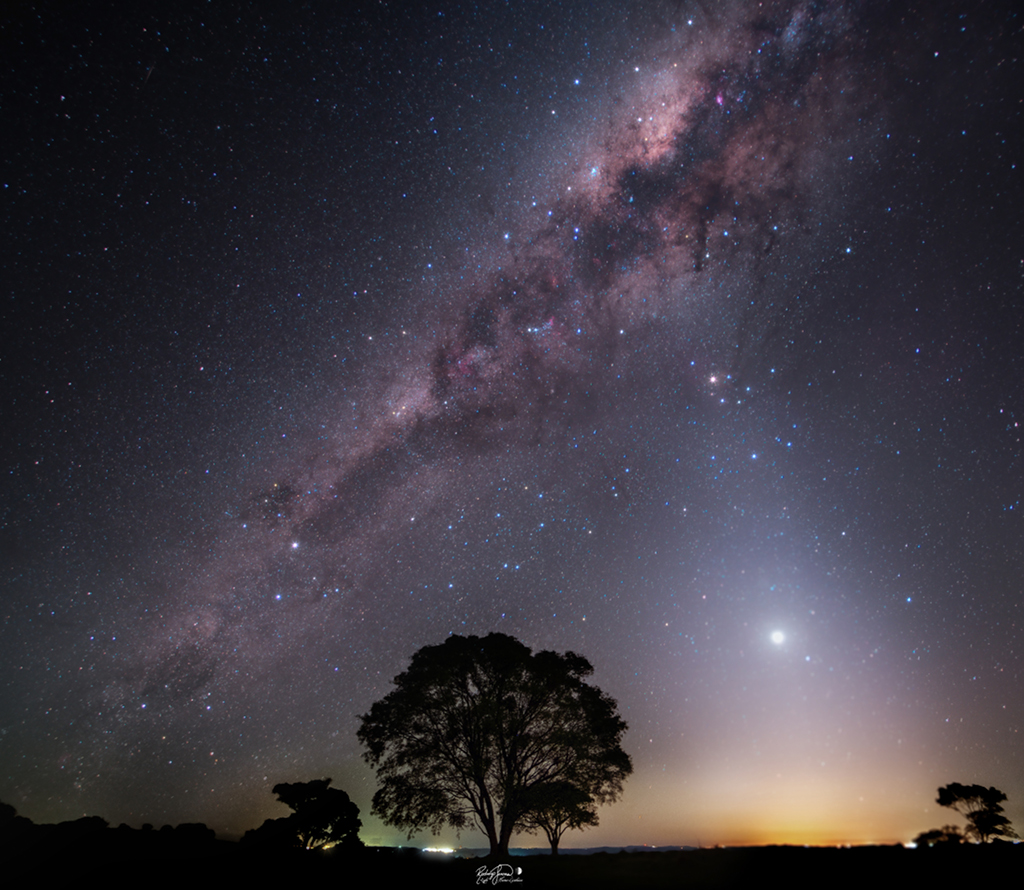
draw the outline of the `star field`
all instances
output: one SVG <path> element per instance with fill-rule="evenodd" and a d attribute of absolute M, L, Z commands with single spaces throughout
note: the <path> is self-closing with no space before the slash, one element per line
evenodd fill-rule
<path fill-rule="evenodd" d="M 1010 4 L 546 4 L 254 9 L 248 6 L 25 8 L 3 20 L 4 276 L 2 567 L 0 797 L 37 822 L 97 814 L 115 823 L 202 821 L 230 837 L 279 814 L 270 787 L 329 774 L 360 806 L 367 843 L 398 843 L 404 836 L 368 814 L 375 783 L 355 739 L 356 723 L 418 648 L 457 634 L 509 633 L 534 648 L 583 653 L 631 727 L 624 744 L 636 767 L 622 800 L 571 845 L 903 841 L 946 820 L 933 802 L 938 785 L 979 782 L 1008 792 L 1007 815 L 1022 825 L 1022 342 L 1021 19 Z"/>

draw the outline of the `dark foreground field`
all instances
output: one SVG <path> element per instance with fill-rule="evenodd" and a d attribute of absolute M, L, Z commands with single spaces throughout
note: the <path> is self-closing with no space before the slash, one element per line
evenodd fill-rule
<path fill-rule="evenodd" d="M 168 851 L 120 855 L 97 849 L 29 851 L 5 850 L 1 880 L 11 886 L 27 886 L 38 881 L 88 886 L 91 879 L 107 888 L 112 886 L 193 888 L 199 886 L 273 886 L 360 887 L 380 884 L 385 887 L 470 887 L 514 883 L 524 888 L 749 887 L 780 882 L 785 887 L 967 886 L 1000 875 L 1012 881 L 1023 872 L 1024 845 L 996 844 L 945 849 L 910 850 L 899 847 L 865 847 L 849 849 L 786 847 L 731 848 L 688 851 L 597 853 L 591 855 L 515 856 L 496 861 L 425 856 L 415 851 L 372 848 L 347 856 L 329 852 L 288 855 L 260 855 L 232 843 L 217 841 L 203 851 Z"/>

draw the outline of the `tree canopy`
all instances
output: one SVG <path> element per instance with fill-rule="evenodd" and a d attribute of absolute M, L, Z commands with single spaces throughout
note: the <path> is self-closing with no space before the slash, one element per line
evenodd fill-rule
<path fill-rule="evenodd" d="M 1012 838 L 1016 837 L 1009 820 L 1003 813 L 1001 803 L 1007 799 L 1007 795 L 995 787 L 986 788 L 980 785 L 963 785 L 958 782 L 939 788 L 939 795 L 936 802 L 959 813 L 966 818 L 968 825 L 963 837 L 983 843 L 998 837 Z"/>
<path fill-rule="evenodd" d="M 331 778 L 326 778 L 303 783 L 278 783 L 272 790 L 279 800 L 294 811 L 290 816 L 266 820 L 259 828 L 247 831 L 242 841 L 278 848 L 287 847 L 312 849 L 340 844 L 351 847 L 362 845 L 357 835 L 361 826 L 358 808 L 343 790 L 330 788 Z"/>
<path fill-rule="evenodd" d="M 387 823 L 409 829 L 409 836 L 425 827 L 437 834 L 445 824 L 458 830 L 475 825 L 487 836 L 492 855 L 505 855 L 513 832 L 555 826 L 555 846 L 565 828 L 596 824 L 595 804 L 615 801 L 633 767 L 620 743 L 628 725 L 618 715 L 616 701 L 584 680 L 594 672 L 588 660 L 574 653 L 534 652 L 508 635 L 493 633 L 484 638 L 453 636 L 440 645 L 423 647 L 413 655 L 409 668 L 395 679 L 395 689 L 362 716 L 358 737 L 367 749 L 364 757 L 376 770 L 380 786 L 373 799 L 373 811 Z"/>
<path fill-rule="evenodd" d="M 552 782 L 536 788 L 530 797 L 530 806 L 524 820 L 525 829 L 543 831 L 551 847 L 552 855 L 557 854 L 561 838 L 567 830 L 584 828 L 598 823 L 595 799 L 582 785 L 569 782 Z"/>

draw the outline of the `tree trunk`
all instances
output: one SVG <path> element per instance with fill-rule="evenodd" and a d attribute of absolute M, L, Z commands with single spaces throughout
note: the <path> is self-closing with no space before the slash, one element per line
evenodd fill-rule
<path fill-rule="evenodd" d="M 544 826 L 544 831 L 551 848 L 551 855 L 558 855 L 558 849 L 561 833 L 550 826 Z"/>
<path fill-rule="evenodd" d="M 499 836 L 496 844 L 492 841 L 491 848 L 491 855 L 505 857 L 509 856 L 509 844 L 513 828 L 513 824 L 506 824 L 506 820 L 503 818 Z"/>
<path fill-rule="evenodd" d="M 478 818 L 480 826 L 485 830 L 490 848 L 490 855 L 494 857 L 499 846 L 499 840 L 496 831 L 496 822 L 492 802 L 482 779 L 477 782 L 480 793 L 480 802 L 473 805 Z"/>
<path fill-rule="evenodd" d="M 487 827 L 487 832 L 490 849 L 489 856 L 495 856 L 502 855 L 501 846 L 499 839 L 494 830 L 493 824 L 489 824 Z M 507 840 L 505 843 L 505 854 L 507 854 Z"/>

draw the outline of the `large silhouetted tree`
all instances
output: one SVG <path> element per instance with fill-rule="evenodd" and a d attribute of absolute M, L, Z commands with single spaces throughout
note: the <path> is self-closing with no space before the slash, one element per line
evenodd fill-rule
<path fill-rule="evenodd" d="M 274 848 L 288 847 L 310 849 L 338 845 L 349 847 L 362 846 L 357 835 L 361 826 L 358 808 L 343 790 L 330 788 L 331 778 L 326 778 L 303 783 L 279 783 L 272 790 L 279 800 L 294 811 L 290 816 L 266 820 L 259 828 L 248 831 L 243 838 L 244 842 Z"/>
<path fill-rule="evenodd" d="M 950 808 L 964 816 L 968 823 L 964 836 L 982 843 L 998 837 L 1012 838 L 1016 837 L 1009 820 L 1003 813 L 1001 803 L 1007 799 L 1006 794 L 994 787 L 986 788 L 980 785 L 965 786 L 959 783 L 953 783 L 939 789 L 937 801 L 941 806 Z"/>
<path fill-rule="evenodd" d="M 452 636 L 441 645 L 424 647 L 414 654 L 409 668 L 394 680 L 396 688 L 362 717 L 358 737 L 366 747 L 365 759 L 376 769 L 380 786 L 373 799 L 373 811 L 389 823 L 413 832 L 427 827 L 436 833 L 447 824 L 458 830 L 475 824 L 487 837 L 492 855 L 506 855 L 512 833 L 541 826 L 544 811 L 550 812 L 558 789 L 573 788 L 575 797 L 564 797 L 570 818 L 555 823 L 557 837 L 575 821 L 583 826 L 582 808 L 616 800 L 633 765 L 620 744 L 627 727 L 618 714 L 615 701 L 585 680 L 594 670 L 586 659 L 573 653 L 534 652 L 508 635 L 493 633 L 484 638 Z"/>

